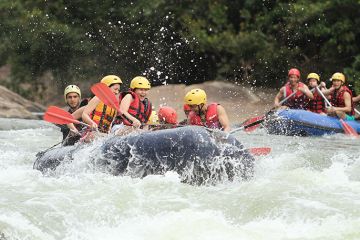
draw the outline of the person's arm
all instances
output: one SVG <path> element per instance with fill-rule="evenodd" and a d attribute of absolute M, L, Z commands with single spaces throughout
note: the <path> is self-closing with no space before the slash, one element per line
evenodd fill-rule
<path fill-rule="evenodd" d="M 360 95 L 357 96 L 352 98 L 353 102 L 356 103 L 360 101 Z"/>
<path fill-rule="evenodd" d="M 274 107 L 277 108 L 281 106 L 280 101 L 283 97 L 284 95 L 285 88 L 283 87 L 282 87 L 275 97 L 274 102 Z"/>
<path fill-rule="evenodd" d="M 327 96 L 331 94 L 335 89 L 333 86 L 328 89 L 323 89 L 322 92 L 325 96 Z"/>
<path fill-rule="evenodd" d="M 217 108 L 218 118 L 220 123 L 223 128 L 223 129 L 225 132 L 229 132 L 231 129 L 228 117 L 226 112 L 224 108 L 220 105 L 218 105 Z"/>
<path fill-rule="evenodd" d="M 131 94 L 127 94 L 122 100 L 120 104 L 120 111 L 128 120 L 132 121 L 132 125 L 135 127 L 139 127 L 141 126 L 141 122 L 130 114 L 128 112 L 130 105 L 134 100 Z"/>
<path fill-rule="evenodd" d="M 86 106 L 82 106 L 84 107 L 81 107 L 71 114 L 74 118 L 75 119 L 80 119 L 82 116 L 82 114 Z M 68 124 L 67 125 L 67 126 L 72 132 L 77 133 L 78 133 L 78 131 L 74 124 L 72 123 Z"/>
<path fill-rule="evenodd" d="M 306 97 L 312 100 L 313 99 L 314 99 L 313 93 L 309 90 L 308 86 L 304 85 L 303 87 L 299 87 L 298 90 L 302 92 Z"/>
<path fill-rule="evenodd" d="M 72 123 L 68 123 L 70 124 L 66 124 L 66 125 L 70 130 L 71 131 L 75 133 L 78 133 L 78 131 L 74 124 Z"/>
<path fill-rule="evenodd" d="M 319 87 L 322 91 L 323 89 L 326 90 L 327 90 L 325 82 L 320 82 Z"/>
<path fill-rule="evenodd" d="M 82 116 L 84 110 L 86 106 L 82 106 L 84 107 L 81 107 L 74 112 L 73 111 L 72 115 L 75 119 L 79 119 L 83 117 Z"/>
<path fill-rule="evenodd" d="M 88 106 L 87 104 L 83 110 L 82 117 L 82 119 L 83 121 L 88 124 L 93 128 L 95 129 L 99 126 L 90 118 L 90 114 L 94 111 L 96 107 L 100 102 L 100 100 L 95 96 L 89 101 Z"/>

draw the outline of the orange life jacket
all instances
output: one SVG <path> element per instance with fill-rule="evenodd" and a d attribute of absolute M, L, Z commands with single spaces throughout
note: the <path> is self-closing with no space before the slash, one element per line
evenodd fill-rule
<path fill-rule="evenodd" d="M 312 112 L 319 113 L 325 112 L 325 103 L 323 97 L 315 90 L 314 94 L 313 92 L 314 98 L 315 99 L 309 99 L 308 105 L 307 105 L 306 109 Z"/>
<path fill-rule="evenodd" d="M 117 113 L 116 109 L 110 107 L 106 105 L 102 102 L 100 102 L 96 107 L 92 113 L 91 113 L 90 117 L 98 126 L 98 130 L 103 133 L 108 133 L 111 124 Z"/>
<path fill-rule="evenodd" d="M 339 90 L 335 90 L 331 95 L 331 102 L 332 106 L 337 107 L 345 107 L 344 93 L 347 92 L 350 94 L 351 104 L 351 112 L 345 113 L 352 116 L 355 114 L 354 108 L 354 104 L 352 100 L 352 91 L 346 86 L 342 86 Z"/>
<path fill-rule="evenodd" d="M 146 98 L 142 101 L 140 99 L 137 94 L 136 95 L 133 91 L 129 91 L 127 92 L 121 93 L 119 98 L 121 103 L 121 101 L 125 95 L 130 94 L 131 94 L 134 100 L 131 103 L 129 107 L 128 113 L 137 119 L 143 124 L 147 123 L 152 111 L 152 105 L 150 101 Z M 122 120 L 120 122 L 118 117 L 117 122 L 122 123 L 131 127 L 132 123 L 123 113 L 121 116 Z"/>
<path fill-rule="evenodd" d="M 219 121 L 218 117 L 217 106 L 220 104 L 216 103 L 211 103 L 211 104 L 207 106 L 207 110 L 205 116 L 205 121 L 204 123 L 199 115 L 198 115 L 193 111 L 190 112 L 188 116 L 190 126 L 191 125 L 195 125 L 204 126 L 210 128 L 216 128 L 221 129 L 222 127 Z"/>
<path fill-rule="evenodd" d="M 303 109 L 305 108 L 306 98 L 305 94 L 300 91 L 297 91 L 296 94 L 291 97 L 282 105 L 287 106 L 291 109 Z M 284 99 L 285 98 L 293 93 L 293 91 L 289 82 L 285 85 Z M 298 83 L 298 87 L 304 87 L 304 83 L 300 82 Z"/>

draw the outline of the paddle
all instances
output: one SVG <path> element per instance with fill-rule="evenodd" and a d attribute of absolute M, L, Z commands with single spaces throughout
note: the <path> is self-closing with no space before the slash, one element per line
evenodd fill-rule
<path fill-rule="evenodd" d="M 243 122 L 242 126 L 243 125 L 249 126 L 251 123 L 251 126 L 250 127 L 246 127 L 245 130 L 246 132 L 250 132 L 253 131 L 260 126 L 259 124 L 264 121 L 265 121 L 267 115 L 275 109 L 275 107 L 274 107 L 267 112 L 267 113 L 262 116 L 259 116 L 252 118 L 249 119 L 244 122 Z M 297 90 L 279 102 L 280 106 L 281 105 L 287 101 L 289 99 L 297 93 Z M 252 123 L 258 123 L 253 125 L 252 124 Z M 242 130 L 241 128 L 240 130 Z"/>
<path fill-rule="evenodd" d="M 67 124 L 71 123 L 84 125 L 85 126 L 90 127 L 88 124 L 84 123 L 73 118 L 73 116 L 68 112 L 62 109 L 55 106 L 49 106 L 47 110 L 44 115 L 43 119 L 46 121 L 57 124 Z"/>
<path fill-rule="evenodd" d="M 255 148 L 250 148 L 248 149 L 251 154 L 257 156 L 263 156 L 267 155 L 271 152 L 271 148 L 269 147 L 256 147 L 258 148 L 253 147 Z"/>
<path fill-rule="evenodd" d="M 359 138 L 359 136 L 357 132 L 348 124 L 342 119 L 340 117 L 340 121 L 345 134 L 353 136 L 357 138 Z M 328 105 L 328 106 L 332 107 L 331 103 L 329 101 L 324 95 L 321 91 L 317 85 L 316 89 L 318 92 L 322 97 Z"/>
<path fill-rule="evenodd" d="M 119 114 L 120 112 L 119 103 L 118 99 L 108 86 L 103 83 L 95 83 L 91 88 L 91 90 L 104 104 L 116 109 L 118 112 Z"/>

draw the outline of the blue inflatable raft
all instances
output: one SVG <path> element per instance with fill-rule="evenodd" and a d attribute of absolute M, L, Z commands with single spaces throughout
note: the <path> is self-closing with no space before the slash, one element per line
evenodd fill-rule
<path fill-rule="evenodd" d="M 280 110 L 267 117 L 266 121 L 264 122 L 264 126 L 269 134 L 274 134 L 279 135 L 302 136 L 319 136 L 340 133 L 344 133 L 341 123 L 338 118 L 326 116 L 311 112 L 303 110 L 293 109 L 288 109 L 286 110 Z M 356 121 L 344 121 L 347 123 L 359 133 L 360 133 L 360 122 Z"/>

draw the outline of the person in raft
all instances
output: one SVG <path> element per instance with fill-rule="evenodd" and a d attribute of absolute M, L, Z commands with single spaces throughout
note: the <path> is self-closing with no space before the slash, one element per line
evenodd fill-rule
<path fill-rule="evenodd" d="M 139 129 L 141 127 L 145 126 L 149 119 L 151 115 L 152 111 L 152 105 L 147 96 L 148 92 L 151 88 L 150 82 L 146 78 L 141 76 L 136 76 L 138 77 L 133 78 L 130 84 L 130 89 L 126 92 L 122 92 L 120 95 L 120 103 L 121 119 L 118 118 L 116 124 L 113 128 L 116 128 L 115 134 L 121 135 L 126 134 L 130 132 L 135 128 Z"/>
<path fill-rule="evenodd" d="M 64 90 L 64 95 L 65 103 L 67 104 L 68 108 L 68 112 L 72 114 L 73 113 L 80 108 L 87 105 L 88 101 L 90 101 L 86 98 L 81 100 L 81 91 L 79 87 L 75 85 L 68 85 Z M 63 140 L 62 145 L 65 146 L 70 145 L 74 145 L 80 138 L 80 137 L 79 131 L 84 127 L 80 124 L 68 124 L 66 125 L 58 125 L 60 128 L 63 135 Z"/>
<path fill-rule="evenodd" d="M 316 86 L 317 87 L 321 90 L 326 89 L 326 86 L 324 82 L 320 82 L 320 76 L 316 73 L 309 73 L 307 77 L 308 85 L 310 90 L 313 94 L 314 98 L 309 100 L 309 101 L 306 107 L 306 110 L 324 115 L 326 115 L 325 110 L 325 102 L 323 98 L 320 93 L 316 90 Z"/>
<path fill-rule="evenodd" d="M 277 108 L 303 109 L 305 109 L 306 104 L 308 101 L 308 99 L 313 99 L 314 97 L 312 93 L 309 89 L 304 83 L 300 82 L 300 71 L 295 68 L 291 68 L 288 73 L 288 82 L 280 90 L 276 96 L 274 100 L 274 107 Z M 281 105 L 280 102 L 282 99 L 286 99 L 289 96 L 295 92 L 295 94 L 290 97 Z"/>
<path fill-rule="evenodd" d="M 201 89 L 193 89 L 186 94 L 184 98 L 184 103 L 188 105 L 191 110 L 188 116 L 188 124 L 193 125 L 206 126 L 204 127 L 222 129 L 223 131 L 228 132 L 231 130 L 229 120 L 227 114 L 225 110 L 221 105 L 217 103 L 213 103 L 206 105 L 207 101 L 207 97 L 205 91 Z"/>
<path fill-rule="evenodd" d="M 157 118 L 158 121 L 155 126 L 154 124 L 149 126 L 149 129 L 153 131 L 164 129 L 174 128 L 178 127 L 177 118 L 177 114 L 175 109 L 171 107 L 165 106 L 161 107 L 160 106 L 157 116 Z M 150 119 L 152 117 L 151 115 Z"/>
<path fill-rule="evenodd" d="M 160 107 L 158 112 L 159 124 L 167 124 L 176 126 L 178 124 L 177 121 L 177 113 L 175 109 L 171 107 L 167 106 L 164 106 Z"/>
<path fill-rule="evenodd" d="M 116 109 L 110 107 L 110 106 L 106 105 L 95 95 L 89 102 L 87 106 L 83 109 L 82 116 L 83 121 L 91 126 L 91 129 L 97 129 L 98 132 L 106 134 L 110 132 L 111 125 L 117 113 Z M 117 96 L 119 95 L 122 81 L 118 76 L 114 75 L 107 75 L 99 82 L 103 83 L 110 88 L 113 93 Z M 90 130 L 86 132 L 87 136 L 83 136 L 85 139 L 90 140 L 94 137 Z"/>
<path fill-rule="evenodd" d="M 323 90 L 324 95 L 330 98 L 330 102 L 332 106 L 326 110 L 327 114 L 331 116 L 336 116 L 339 118 L 346 120 L 355 120 L 355 116 L 354 105 L 352 97 L 352 93 L 350 89 L 345 85 L 345 75 L 341 73 L 337 72 L 332 75 L 331 79 L 332 83 L 332 87 L 327 90 Z"/>

